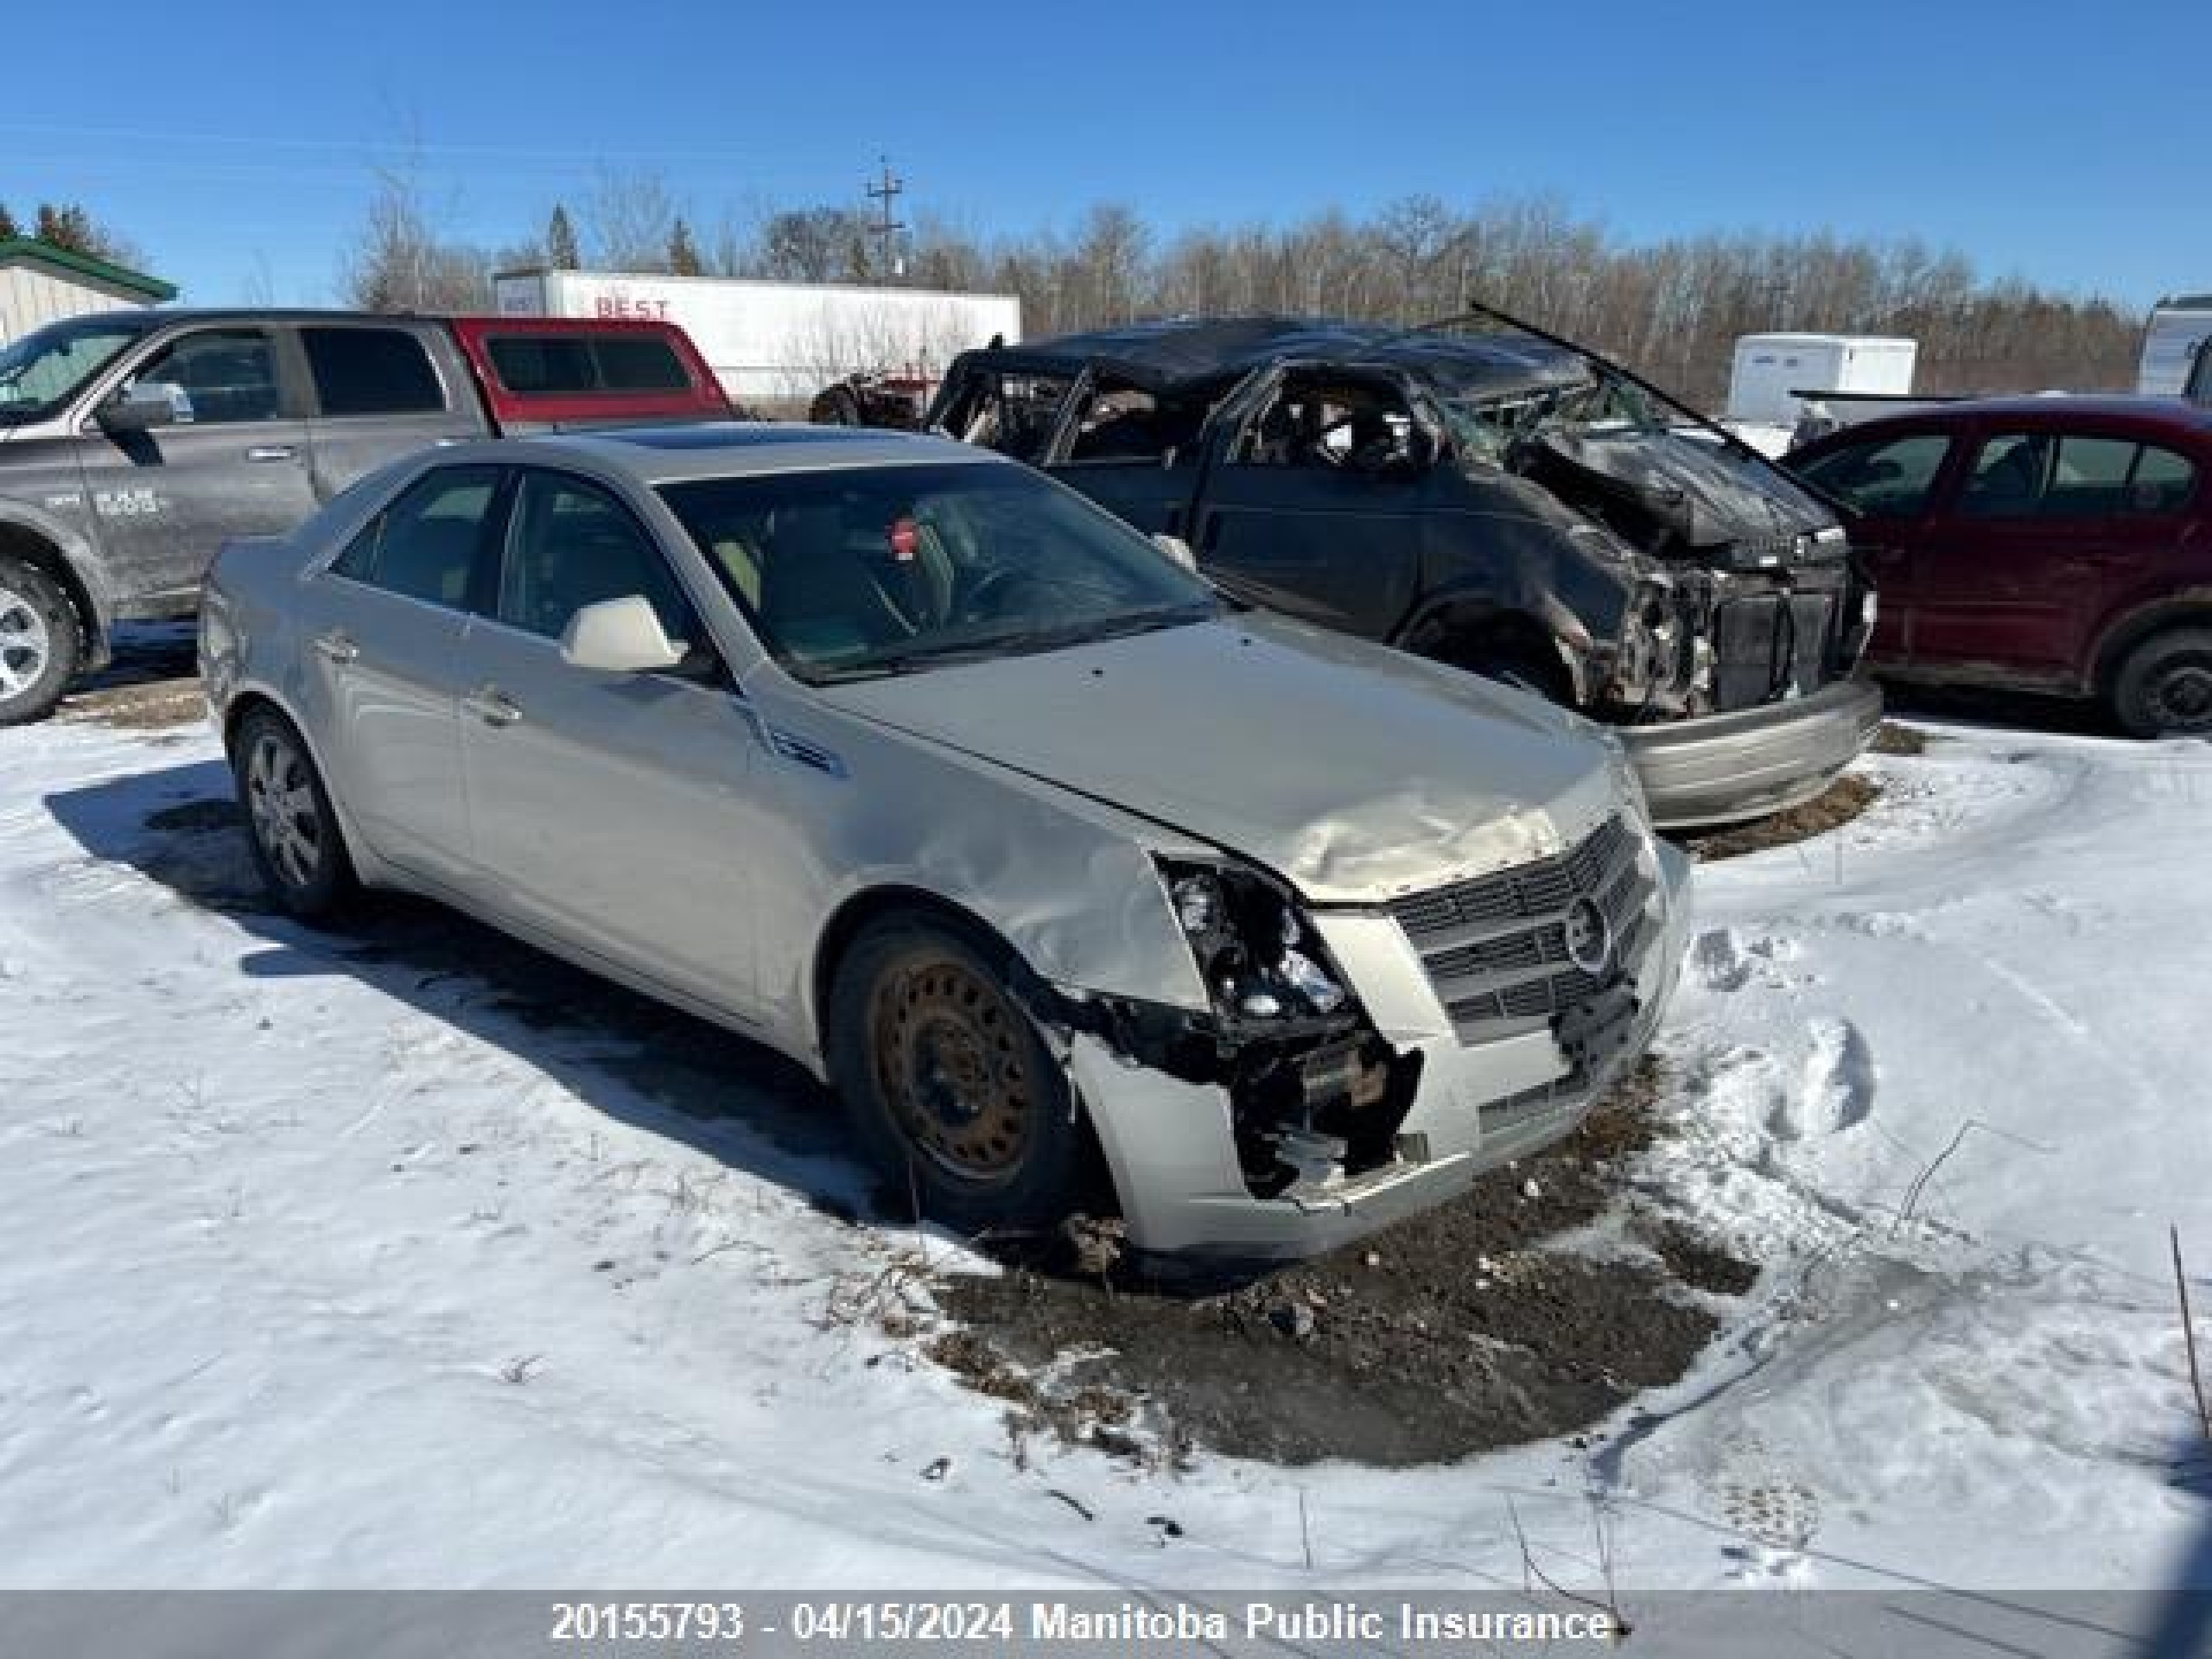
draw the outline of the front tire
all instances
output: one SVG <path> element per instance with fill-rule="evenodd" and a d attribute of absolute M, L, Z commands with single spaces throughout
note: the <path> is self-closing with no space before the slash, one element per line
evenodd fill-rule
<path fill-rule="evenodd" d="M 1081 1195 L 1085 1145 L 1067 1079 L 1008 988 L 1008 958 L 931 918 L 905 914 L 868 925 L 847 950 L 834 976 L 827 1011 L 827 1046 L 831 1074 L 863 1146 L 896 1189 L 917 1194 L 923 1212 L 963 1233 L 1050 1228 L 1073 1211 Z"/>
<path fill-rule="evenodd" d="M 257 868 L 272 897 L 286 913 L 303 920 L 321 919 L 338 912 L 357 893 L 358 885 L 329 797 L 304 741 L 289 721 L 265 707 L 249 713 L 241 724 L 232 753 L 238 801 Z"/>
<path fill-rule="evenodd" d="M 17 558 L 0 556 L 0 728 L 41 720 L 52 712 L 76 671 L 82 656 L 78 615 L 65 592 L 47 571 Z"/>
<path fill-rule="evenodd" d="M 2135 648 L 2124 663 L 2113 683 L 2113 705 L 2117 720 L 2130 734 L 2144 738 L 2212 735 L 2212 629 L 2180 629 L 2157 635 Z"/>

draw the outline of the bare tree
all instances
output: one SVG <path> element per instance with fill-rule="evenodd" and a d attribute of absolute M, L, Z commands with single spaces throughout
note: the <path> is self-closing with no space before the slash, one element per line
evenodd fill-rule
<path fill-rule="evenodd" d="M 671 246 L 680 216 L 677 205 L 661 175 L 647 170 L 611 171 L 602 172 L 582 212 L 588 251 L 595 269 L 620 271 L 664 272 L 669 269 Z"/>
<path fill-rule="evenodd" d="M 379 168 L 378 187 L 372 200 L 363 231 L 340 264 L 340 288 L 348 302 L 359 309 L 384 312 L 484 309 L 490 301 L 493 257 L 482 248 L 439 236 L 416 173 L 410 168 Z"/>

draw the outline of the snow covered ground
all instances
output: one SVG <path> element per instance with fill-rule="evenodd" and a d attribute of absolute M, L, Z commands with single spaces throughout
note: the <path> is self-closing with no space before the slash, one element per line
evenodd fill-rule
<path fill-rule="evenodd" d="M 1589 1447 L 1551 1443 L 1441 1469 L 1272 1468 L 1209 1458 L 1179 1475 L 1035 1444 L 1013 1459 L 1000 1414 L 866 1318 L 920 1249 L 945 1262 L 950 1243 L 840 1219 L 863 1186 L 805 1082 L 780 1063 L 423 907 L 403 906 L 354 938 L 320 935 L 255 912 L 236 836 L 207 805 L 229 786 L 207 736 L 61 723 L 5 734 L 0 860 L 0 1586 L 454 1586 L 1522 1587 L 1522 1542 L 1554 1581 L 1594 1590 L 1599 1518 L 1621 1593 L 1705 1587 L 2151 1588 L 2190 1573 L 2211 1589 L 2212 1468 L 2195 1433 L 2166 1233 L 2179 1225 L 2201 1311 L 2212 1309 L 2212 1093 L 2207 1087 L 2212 750 L 1945 727 L 1924 756 L 1871 761 L 1886 792 L 1871 814 L 1831 837 L 1701 870 L 1700 938 L 1666 1036 L 1670 1128 L 1641 1173 L 1651 1201 L 1723 1234 L 1768 1271 L 1700 1367 Z"/>

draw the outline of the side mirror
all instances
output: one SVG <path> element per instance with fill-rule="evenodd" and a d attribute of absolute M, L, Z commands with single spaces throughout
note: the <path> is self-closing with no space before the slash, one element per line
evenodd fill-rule
<path fill-rule="evenodd" d="M 1198 563 L 1191 546 L 1180 537 L 1165 533 L 1154 533 L 1150 538 L 1154 545 L 1173 563 L 1195 574 L 1198 570 Z"/>
<path fill-rule="evenodd" d="M 571 666 L 608 674 L 650 672 L 674 668 L 685 660 L 685 648 L 669 639 L 651 603 L 642 596 L 629 595 L 584 606 L 573 614 L 560 641 L 563 659 Z"/>
<path fill-rule="evenodd" d="M 118 392 L 97 408 L 93 418 L 103 431 L 111 434 L 136 433 L 177 423 L 188 423 L 194 419 L 189 397 L 181 387 L 158 381 L 138 382 Z"/>

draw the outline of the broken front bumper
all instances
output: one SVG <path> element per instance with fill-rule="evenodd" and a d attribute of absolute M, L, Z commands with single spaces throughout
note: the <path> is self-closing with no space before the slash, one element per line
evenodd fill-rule
<path fill-rule="evenodd" d="M 1618 988 L 1633 994 L 1633 1018 L 1605 1052 L 1580 1065 L 1560 1044 L 1564 1026 L 1474 1043 L 1462 1040 L 1407 934 L 1388 916 L 1317 914 L 1313 919 L 1382 1034 L 1399 1052 L 1421 1055 L 1420 1083 L 1396 1135 L 1397 1154 L 1381 1166 L 1352 1178 L 1298 1185 L 1276 1198 L 1255 1198 L 1240 1168 L 1224 1088 L 1182 1081 L 1118 1055 L 1096 1036 L 1075 1036 L 1067 1061 L 1114 1173 L 1132 1245 L 1143 1252 L 1255 1266 L 1320 1254 L 1463 1194 L 1480 1175 L 1564 1137 L 1646 1047 L 1675 985 L 1688 930 L 1688 861 L 1677 849 L 1652 839 L 1643 852 L 1654 880 L 1649 917 L 1656 931 L 1635 974 Z"/>
<path fill-rule="evenodd" d="M 1883 705 L 1879 690 L 1868 682 L 1844 679 L 1807 696 L 1665 724 L 1617 729 L 1643 784 L 1653 822 L 1662 830 L 1681 830 L 1745 821 L 1795 805 L 1821 792 L 1866 747 L 1881 722 Z"/>

